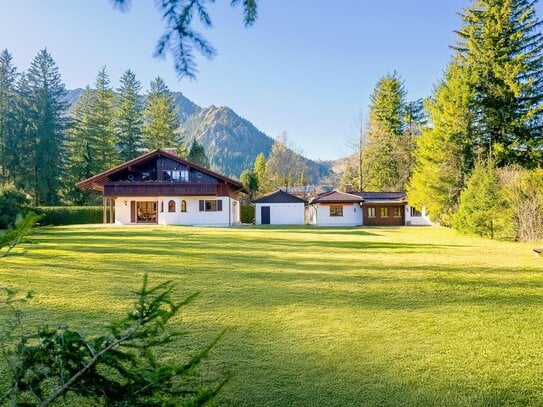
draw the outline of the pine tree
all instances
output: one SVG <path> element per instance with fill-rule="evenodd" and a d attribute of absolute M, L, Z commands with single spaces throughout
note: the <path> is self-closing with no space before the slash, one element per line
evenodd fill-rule
<path fill-rule="evenodd" d="M 15 128 L 16 124 L 15 115 L 17 95 L 16 90 L 17 73 L 12 61 L 12 56 L 6 48 L 0 54 L 0 185 L 5 185 L 9 180 L 10 172 L 8 166 L 8 149 L 15 135 Z"/>
<path fill-rule="evenodd" d="M 378 81 L 370 98 L 370 115 L 372 119 L 379 123 L 382 128 L 382 130 L 392 135 L 401 136 L 405 128 L 405 124 L 404 120 L 406 108 L 406 91 L 402 80 L 396 72 L 383 77 Z"/>
<path fill-rule="evenodd" d="M 363 144 L 361 158 L 361 170 L 364 183 L 361 187 L 367 190 L 381 191 L 404 190 L 411 173 L 411 158 L 413 146 L 412 135 L 408 133 L 405 121 L 407 105 L 405 99 L 406 93 L 403 82 L 396 73 L 381 78 L 376 85 L 371 97 L 370 110 L 370 115 L 366 132 L 366 138 Z"/>
<path fill-rule="evenodd" d="M 203 145 L 199 144 L 196 140 L 194 140 L 189 150 L 187 157 L 188 160 L 194 163 L 204 167 L 209 168 L 209 161 L 204 149 Z"/>
<path fill-rule="evenodd" d="M 63 200 L 67 203 L 75 205 L 84 205 L 88 204 L 92 201 L 90 192 L 86 190 L 81 190 L 74 185 L 80 181 L 96 174 L 97 169 L 95 161 L 97 157 L 98 150 L 96 144 L 97 140 L 92 129 L 93 123 L 94 111 L 96 103 L 96 93 L 88 85 L 81 95 L 74 109 L 71 117 L 73 125 L 67 133 L 67 156 L 65 170 Z"/>
<path fill-rule="evenodd" d="M 115 97 L 105 65 L 99 71 L 96 78 L 93 101 L 89 114 L 90 116 L 87 124 L 88 128 L 89 147 L 92 155 L 94 164 L 93 173 L 98 173 L 113 167 L 119 163 L 119 156 L 117 150 L 118 145 L 115 128 Z"/>
<path fill-rule="evenodd" d="M 514 216 L 506 201 L 504 194 L 500 188 L 498 174 L 492 162 L 487 165 L 477 164 L 467 183 L 465 190 L 462 192 L 458 212 L 453 219 L 453 227 L 462 233 L 471 234 L 476 234 L 482 237 L 486 237 L 504 239 L 511 239 L 515 237 L 514 226 Z"/>
<path fill-rule="evenodd" d="M 24 191 L 30 194 L 34 194 L 35 186 L 34 163 L 36 162 L 37 148 L 37 139 L 34 130 L 34 121 L 35 117 L 32 108 L 32 103 L 31 92 L 26 74 L 21 72 L 16 85 L 14 118 L 13 131 L 8 134 L 6 157 L 6 165 L 9 170 L 9 182 L 13 184 L 18 190 Z"/>
<path fill-rule="evenodd" d="M 257 176 L 256 175 L 253 171 L 249 170 L 246 170 L 241 173 L 240 178 L 240 182 L 247 187 L 250 192 L 250 200 L 254 199 L 259 189 L 258 180 Z"/>
<path fill-rule="evenodd" d="M 540 165 L 543 154 L 543 38 L 535 11 L 536 0 L 472 0 L 472 7 L 465 9 L 463 15 L 463 25 L 457 33 L 459 38 L 456 48 L 461 63 L 469 68 L 473 74 L 471 84 L 475 93 L 472 106 L 476 113 L 476 144 L 483 154 L 493 156 L 498 166 L 515 163 L 528 167 Z"/>
<path fill-rule="evenodd" d="M 473 153 L 472 148 L 473 136 L 472 124 L 474 119 L 470 106 L 473 96 L 469 82 L 469 75 L 466 68 L 454 62 L 449 65 L 444 78 L 435 88 L 433 97 L 428 100 L 426 105 L 429 115 L 431 126 L 423 129 L 421 136 L 416 141 L 414 172 L 408 190 L 408 199 L 410 204 L 420 209 L 425 208 L 429 213 L 433 221 L 449 226 L 451 222 L 451 216 L 457 209 L 459 196 L 464 184 L 464 180 L 469 174 L 473 165 Z"/>
<path fill-rule="evenodd" d="M 177 113 L 173 96 L 164 82 L 159 76 L 151 84 L 150 91 L 148 92 L 144 111 L 144 122 L 142 130 L 143 138 L 143 147 L 149 150 L 174 147 L 178 149 L 178 155 L 184 155 L 185 143 L 179 130 L 180 126 L 180 122 Z"/>
<path fill-rule="evenodd" d="M 115 122 L 120 160 L 124 162 L 132 159 L 140 155 L 142 147 L 141 134 L 141 129 L 143 121 L 142 114 L 141 98 L 139 94 L 141 90 L 141 84 L 136 78 L 135 73 L 128 69 L 122 76 L 120 80 L 121 85 L 118 91 L 118 102 Z"/>
<path fill-rule="evenodd" d="M 51 205 L 58 203 L 58 193 L 60 188 L 63 153 L 62 148 L 66 122 L 64 113 L 67 108 L 65 100 L 65 88 L 62 82 L 58 68 L 48 51 L 44 49 L 34 58 L 28 71 L 27 77 L 30 101 L 30 112 L 32 131 L 36 141 L 35 160 L 29 164 L 33 167 L 31 171 L 34 178 L 34 187 L 33 192 L 36 204 Z"/>

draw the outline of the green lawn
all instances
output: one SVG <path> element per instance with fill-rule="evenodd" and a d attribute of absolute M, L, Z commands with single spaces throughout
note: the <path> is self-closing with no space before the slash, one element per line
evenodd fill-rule
<path fill-rule="evenodd" d="M 203 380 L 214 381 L 232 371 L 234 375 L 215 401 L 218 406 L 344 406 L 357 405 L 380 406 L 464 406 L 543 405 L 543 260 L 532 257 L 532 245 L 498 242 L 457 236 L 453 231 L 440 228 L 350 228 L 346 229 L 282 228 L 97 227 L 49 227 L 38 231 L 32 239 L 36 244 L 16 249 L 13 255 L 0 261 L 0 284 L 37 292 L 26 313 L 29 323 L 49 321 L 53 324 L 68 323 L 86 332 L 99 331 L 103 321 L 120 316 L 132 305 L 132 291 L 139 287 L 144 272 L 149 272 L 152 283 L 171 279 L 177 282 L 179 297 L 198 291 L 202 293 L 174 323 L 190 331 L 190 343 L 181 343 L 170 349 L 166 357 L 180 357 L 210 341 L 221 329 L 230 328 L 200 369 Z"/>

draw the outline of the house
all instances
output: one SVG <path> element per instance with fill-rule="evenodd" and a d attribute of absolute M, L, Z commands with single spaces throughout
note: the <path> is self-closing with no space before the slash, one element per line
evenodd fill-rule
<path fill-rule="evenodd" d="M 357 195 L 345 192 L 329 191 L 318 195 L 309 201 L 308 212 L 309 210 L 309 223 L 318 226 L 359 226 L 363 224 L 362 209 L 361 203 L 365 200 Z"/>
<path fill-rule="evenodd" d="M 376 226 L 433 225 L 426 213 L 410 206 L 407 201 L 406 192 L 343 192 L 331 191 L 319 195 L 309 202 L 310 220 L 311 224 L 322 226 Z"/>
<path fill-rule="evenodd" d="M 169 150 L 155 150 L 111 169 L 79 182 L 77 186 L 84 189 L 97 190 L 102 193 L 104 210 L 103 215 L 104 223 L 113 223 L 126 225 L 137 224 L 188 225 L 202 225 L 225 226 L 240 223 L 240 194 L 249 192 L 241 183 L 181 158 Z"/>
<path fill-rule="evenodd" d="M 282 190 L 278 190 L 273 193 L 262 197 L 255 201 L 255 224 L 260 225 L 264 224 L 281 225 L 301 225 L 305 224 L 305 206 L 306 202 L 304 199 L 297 197 Z"/>

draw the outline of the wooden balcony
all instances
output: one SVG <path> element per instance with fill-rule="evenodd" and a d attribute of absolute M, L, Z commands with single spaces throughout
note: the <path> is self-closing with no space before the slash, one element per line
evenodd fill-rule
<path fill-rule="evenodd" d="M 166 181 L 162 182 L 155 181 L 153 182 L 114 182 L 104 184 L 103 197 L 133 196 L 217 196 L 217 184 L 213 183 L 170 182 Z"/>

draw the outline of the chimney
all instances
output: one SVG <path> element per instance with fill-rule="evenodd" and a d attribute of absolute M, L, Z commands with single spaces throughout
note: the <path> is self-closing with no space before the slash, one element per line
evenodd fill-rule
<path fill-rule="evenodd" d="M 177 156 L 177 148 L 173 147 L 169 147 L 171 148 L 163 148 L 162 150 L 166 152 Z"/>
<path fill-rule="evenodd" d="M 353 189 L 352 184 L 345 184 L 344 188 L 344 192 L 347 193 L 352 193 L 353 191 Z"/>

